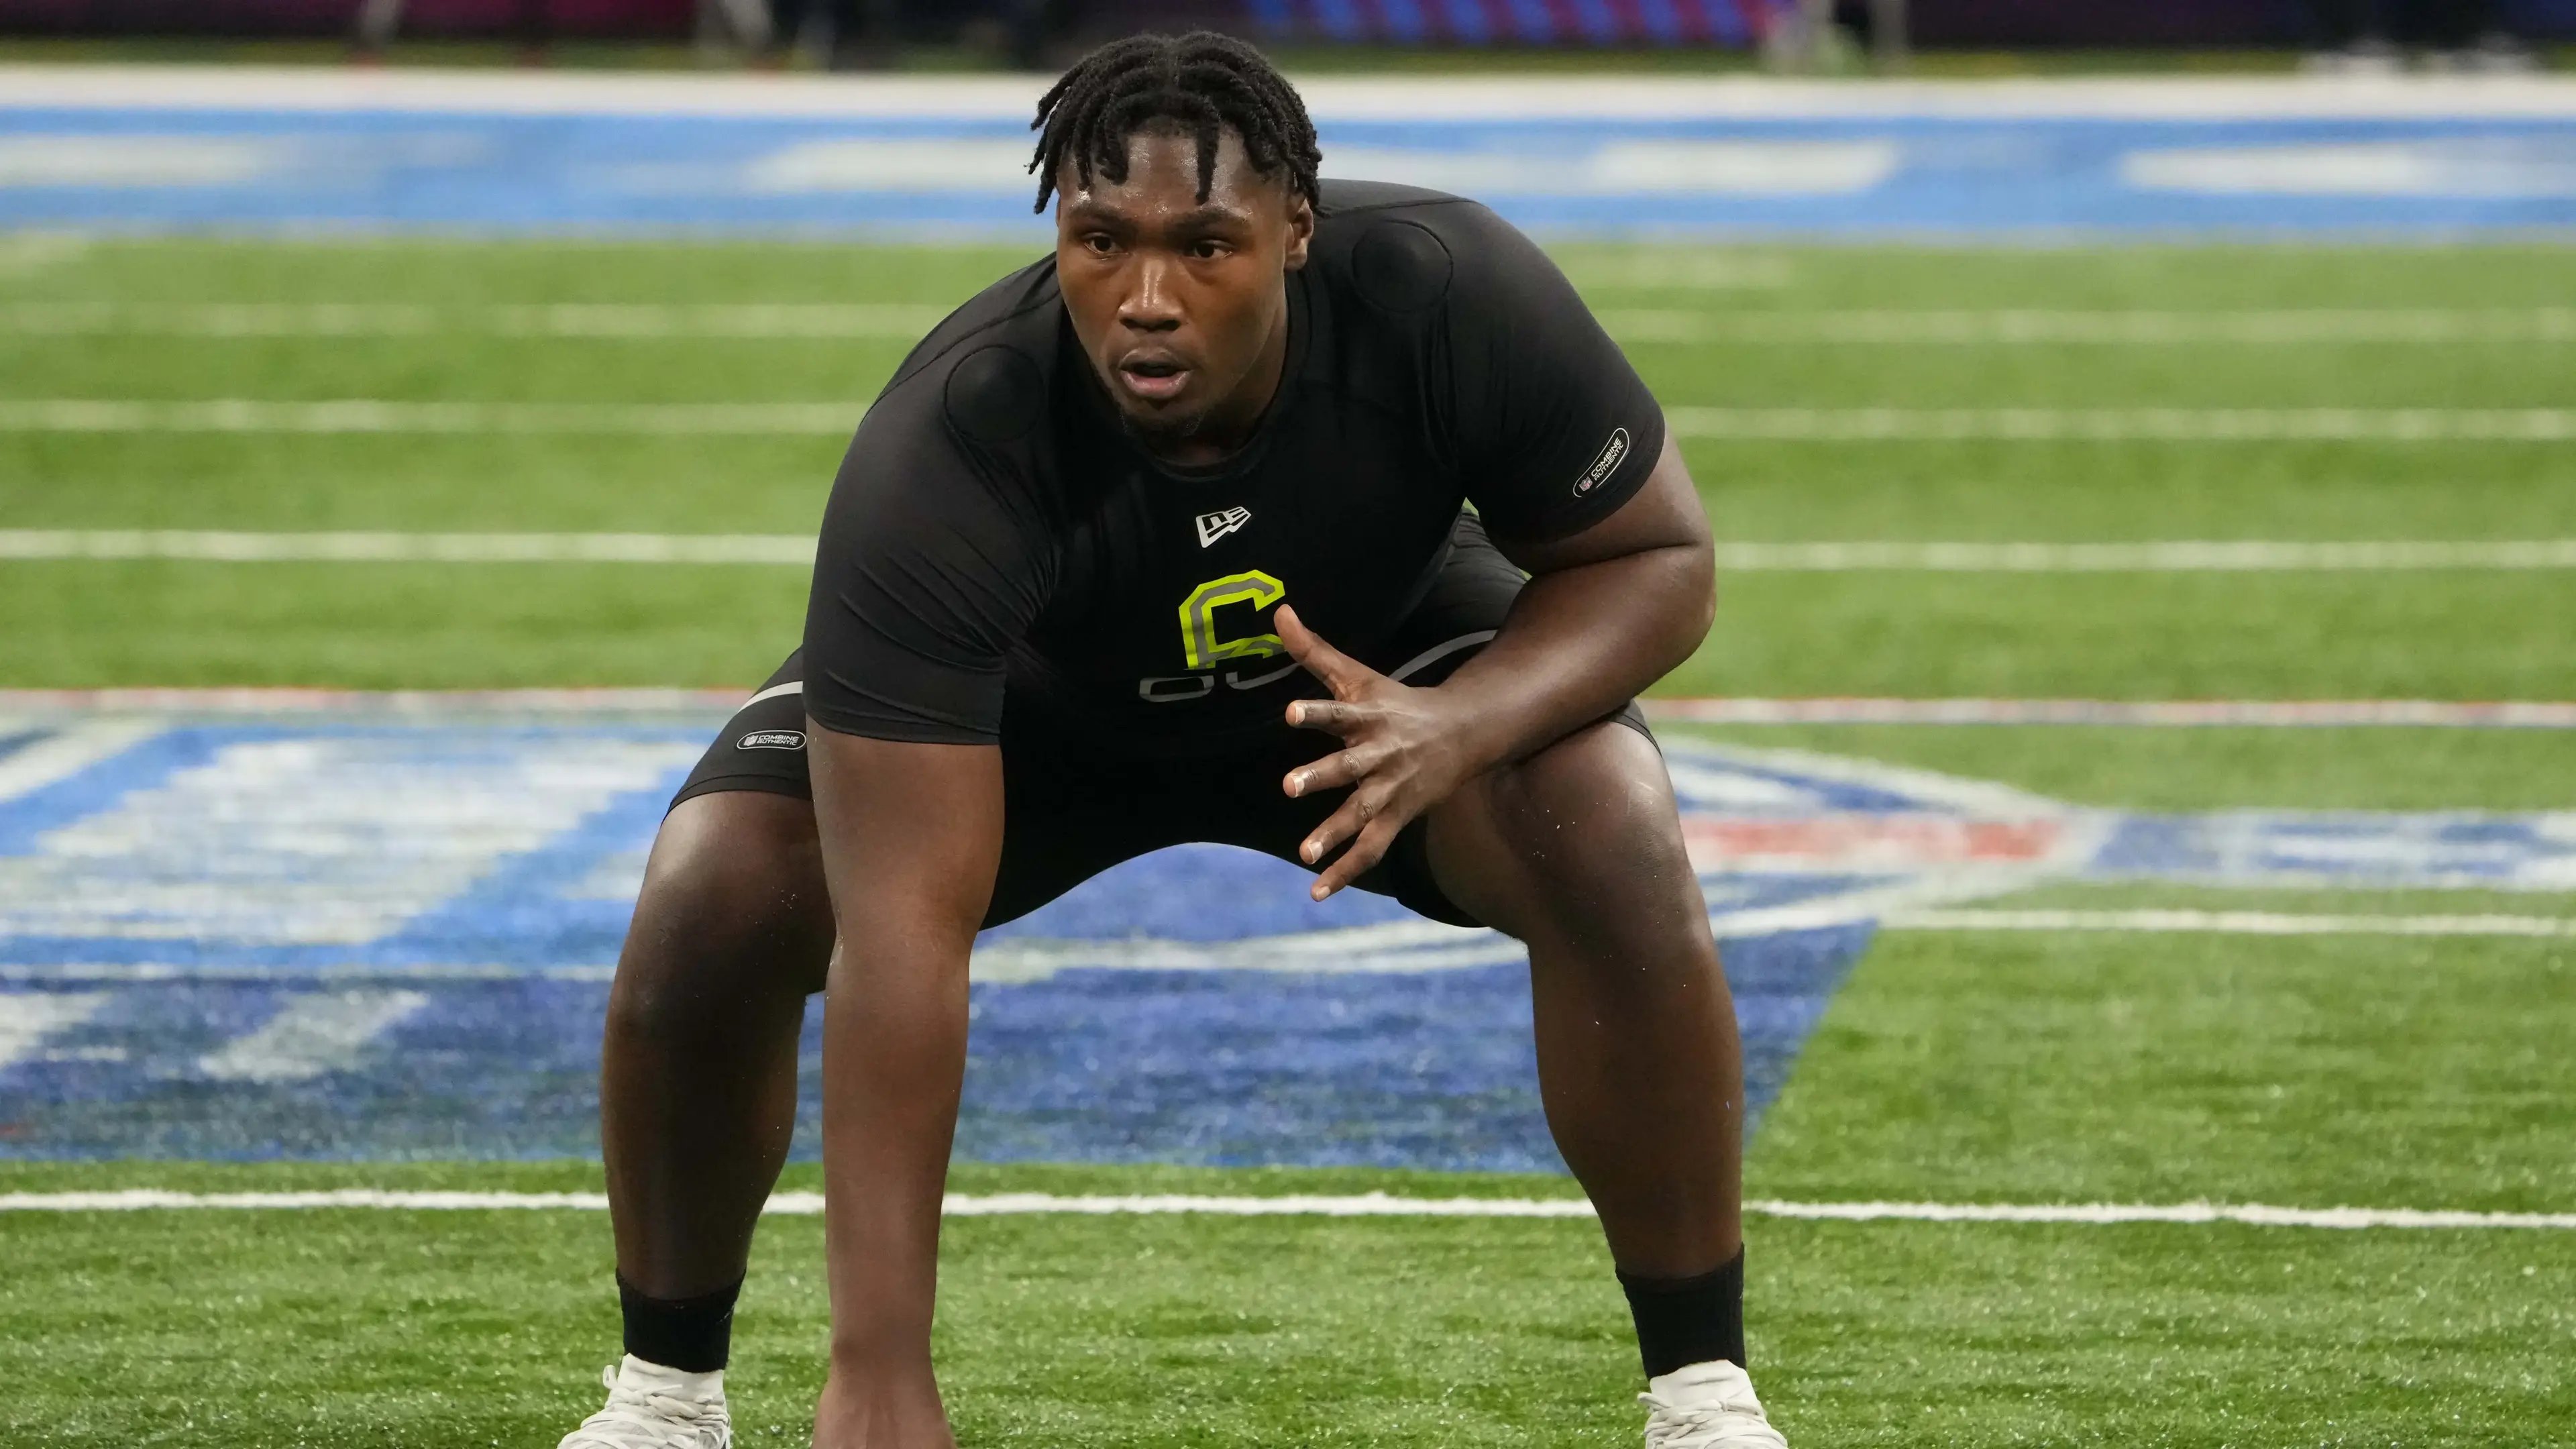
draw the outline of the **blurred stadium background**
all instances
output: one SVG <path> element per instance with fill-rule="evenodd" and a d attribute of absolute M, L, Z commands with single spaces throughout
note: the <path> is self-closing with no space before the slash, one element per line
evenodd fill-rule
<path fill-rule="evenodd" d="M 1308 92 L 1332 174 L 1419 182 L 1483 198 L 1544 240 L 1665 400 L 1723 540 L 1720 626 L 1653 700 L 1752 1054 L 1755 1349 L 1765 1389 L 1798 1444 L 2576 1445 L 2576 250 L 2576 4 L 1807 0 L 781 0 L 0 0 L 0 1254 L 0 1438 L 13 1445 L 548 1444 L 585 1410 L 616 1325 L 597 1213 L 386 1208 L 110 1211 L 121 1191 L 595 1193 L 598 1012 L 661 802 L 728 708 L 796 639 L 819 503 L 866 399 L 944 310 L 1048 244 L 1024 171 L 1027 119 L 1048 68 L 1111 34 L 1205 23 L 1270 44 Z M 1211 847 L 1139 861 L 982 943 L 959 1190 L 1567 1198 L 1536 1101 L 1515 949 L 1366 898 L 1308 907 L 1289 867 Z M 985 1217 L 951 1223 L 941 1351 L 966 1443 L 1629 1443 L 1626 1329 L 1590 1225 L 1550 1218 Z M 767 1229 L 743 1314 L 734 1391 L 744 1439 L 800 1436 L 820 1371 L 819 1229 L 791 1214 Z M 811 1070 L 791 1190 L 817 1187 Z"/>

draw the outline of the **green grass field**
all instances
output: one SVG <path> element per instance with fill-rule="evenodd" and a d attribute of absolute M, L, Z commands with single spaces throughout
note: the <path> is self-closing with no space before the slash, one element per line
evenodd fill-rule
<path fill-rule="evenodd" d="M 1890 931 L 1853 972 L 1750 1149 L 1749 1193 L 1794 1201 L 2271 1203 L 2566 1213 L 2576 1198 L 2576 939 Z M 2531 1446 L 2576 1444 L 2576 1232 L 1799 1222 L 1753 1223 L 1754 1368 L 1798 1446 Z M 948 1231 L 941 1350 L 956 1422 L 969 1445 L 1634 1444 L 1635 1358 L 1597 1233 L 1582 1222 L 962 1219 Z M 590 1376 L 615 1350 L 607 1223 L 595 1213 L 0 1214 L 0 1442 L 14 1446 L 547 1445 L 597 1400 Z M 496 338 L 476 320 L 516 303 L 952 302 L 1022 257 L 1009 251 L 845 246 L 103 241 L 0 273 L 0 316 L 20 304 L 422 303 L 440 323 L 412 335 L 219 337 L 0 330 L 0 399 L 586 402 L 846 401 L 853 423 L 904 339 Z M 2563 570 L 2192 574 L 1754 573 L 1728 579 L 1717 632 L 1665 689 L 1691 695 L 2576 699 L 2576 580 Z M 32 561 L 0 561 L 0 687 L 268 684 L 454 688 L 750 684 L 794 642 L 805 585 L 795 568 Z M 2532 540 L 2576 537 L 2576 451 L 2528 442 L 1691 442 L 1686 452 L 1722 537 L 1738 541 Z M 0 528 L 810 531 L 842 446 L 838 438 L 90 433 L 0 429 Z M 1860 310 L 2529 310 L 2576 297 L 2576 249 L 2281 246 L 2038 250 L 1831 248 L 1672 254 L 1591 245 L 1561 255 L 1599 307 L 1773 317 Z M 1631 349 L 1668 406 L 2576 408 L 2576 343 L 2470 337 L 2433 342 L 2081 344 L 1772 342 Z M 1812 726 L 1719 729 L 1720 737 L 1924 766 L 2086 804 L 2154 809 L 2576 810 L 2576 732 Z M 802 1443 L 826 1331 L 815 1220 L 766 1227 L 737 1337 L 736 1410 L 744 1443 Z M 589 1164 L 0 1164 L 0 1192 L 110 1187 L 598 1187 Z M 1357 1173 L 963 1166 L 961 1189 L 1569 1193 L 1562 1180 Z M 2576 894 L 2276 892 L 2101 884 L 2053 886 L 1995 904 L 2571 916 Z"/>

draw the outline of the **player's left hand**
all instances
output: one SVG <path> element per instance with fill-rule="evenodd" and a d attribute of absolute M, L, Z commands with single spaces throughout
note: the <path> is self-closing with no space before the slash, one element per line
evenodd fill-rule
<path fill-rule="evenodd" d="M 1286 707 L 1287 724 L 1337 734 L 1343 749 L 1289 773 L 1282 784 L 1286 794 L 1298 798 L 1322 790 L 1350 787 L 1350 797 L 1300 845 L 1300 858 L 1312 867 L 1348 841 L 1348 848 L 1318 875 L 1309 894 L 1322 901 L 1376 865 L 1408 823 L 1446 798 L 1484 766 L 1473 757 L 1471 721 L 1457 701 L 1436 689 L 1405 686 L 1348 657 L 1306 628 L 1287 605 L 1274 614 L 1279 637 L 1294 658 L 1333 692 L 1330 700 L 1299 700 Z"/>

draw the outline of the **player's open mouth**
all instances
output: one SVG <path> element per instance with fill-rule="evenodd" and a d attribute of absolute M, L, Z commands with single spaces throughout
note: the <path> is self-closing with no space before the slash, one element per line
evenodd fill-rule
<path fill-rule="evenodd" d="M 1117 371 L 1122 384 L 1133 394 L 1142 398 L 1159 401 L 1173 398 L 1187 383 L 1191 370 L 1175 359 L 1151 357 L 1140 358 L 1133 357 L 1120 361 Z"/>

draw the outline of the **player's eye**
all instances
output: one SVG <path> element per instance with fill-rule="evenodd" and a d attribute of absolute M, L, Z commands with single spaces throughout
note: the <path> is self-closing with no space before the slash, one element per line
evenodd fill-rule
<path fill-rule="evenodd" d="M 1226 254 L 1229 249 L 1222 241 L 1203 238 L 1187 244 L 1184 250 L 1188 257 L 1198 260 L 1211 260 Z"/>
<path fill-rule="evenodd" d="M 1091 233 L 1081 238 L 1081 245 L 1095 255 L 1109 255 L 1117 249 L 1116 239 L 1105 233 Z"/>

